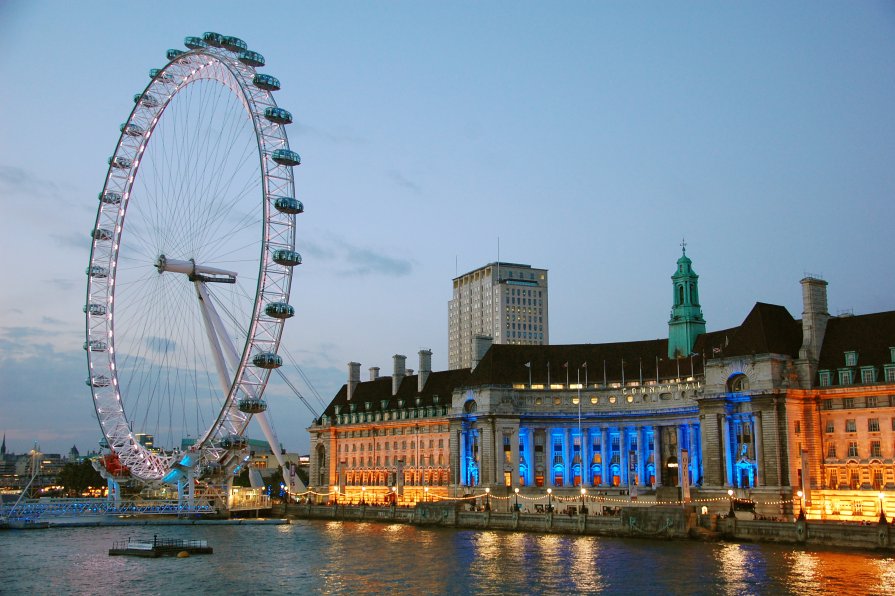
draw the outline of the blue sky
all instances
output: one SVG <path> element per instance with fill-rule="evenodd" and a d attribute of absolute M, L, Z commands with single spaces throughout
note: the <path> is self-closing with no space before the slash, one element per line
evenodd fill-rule
<path fill-rule="evenodd" d="M 891 2 L 608 3 L 586 2 L 284 2 L 270 15 L 248 2 L 6 2 L 0 3 L 0 243 L 7 271 L 0 295 L 0 422 L 10 450 L 25 451 L 37 440 L 46 452 L 93 449 L 100 434 L 84 379 L 83 307 L 89 239 L 108 156 L 150 68 L 163 66 L 165 50 L 207 30 L 238 36 L 267 57 L 266 71 L 283 81 L 276 101 L 295 115 L 289 144 L 303 156 L 295 184 L 307 211 L 300 219 L 297 245 L 306 260 L 295 277 L 292 302 L 300 313 L 288 324 L 284 342 L 326 401 L 343 384 L 349 359 L 390 372 L 392 354 L 408 354 L 408 366 L 415 368 L 417 350 L 431 347 L 436 371 L 447 364 L 447 307 L 454 275 L 477 267 L 499 257 L 550 269 L 550 332 L 552 343 L 621 341 L 665 337 L 671 298 L 670 280 L 683 236 L 699 277 L 703 309 L 710 330 L 737 325 L 756 301 L 784 304 L 796 318 L 801 312 L 799 279 L 808 271 L 828 280 L 831 312 L 867 313 L 895 309 L 891 230 L 895 207 L 895 8 Z M 277 387 L 268 394 L 275 426 L 287 449 L 305 451 L 310 413 L 295 399 Z"/>

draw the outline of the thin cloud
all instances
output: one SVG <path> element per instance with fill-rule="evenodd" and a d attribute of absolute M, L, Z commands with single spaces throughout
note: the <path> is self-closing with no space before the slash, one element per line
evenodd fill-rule
<path fill-rule="evenodd" d="M 422 190 L 420 186 L 407 178 L 398 171 L 393 170 L 386 173 L 392 181 L 399 186 L 412 191 L 417 194 L 421 194 Z"/>
<path fill-rule="evenodd" d="M 393 277 L 400 277 L 408 275 L 412 272 L 413 265 L 411 260 L 388 255 L 368 247 L 358 246 L 347 241 L 329 234 L 324 241 L 302 240 L 300 248 L 301 252 L 312 260 L 331 262 L 338 264 L 336 270 L 338 274 L 343 276 L 354 275 L 383 275 Z"/>
<path fill-rule="evenodd" d="M 298 123 L 293 125 L 299 136 L 305 136 L 321 138 L 337 144 L 363 145 L 367 144 L 367 140 L 361 137 L 348 134 L 338 134 L 327 131 L 305 124 Z"/>
<path fill-rule="evenodd" d="M 59 196 L 60 187 L 53 181 L 41 178 L 21 168 L 13 166 L 0 165 L 0 193 L 11 203 L 21 196 L 44 198 L 55 198 Z"/>

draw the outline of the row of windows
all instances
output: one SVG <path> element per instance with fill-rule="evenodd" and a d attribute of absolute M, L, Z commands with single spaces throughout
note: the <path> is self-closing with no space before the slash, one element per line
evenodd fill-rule
<path fill-rule="evenodd" d="M 348 453 L 349 449 L 353 452 L 364 452 L 365 447 L 365 443 L 357 443 L 347 444 L 341 444 L 338 450 Z M 394 450 L 398 450 L 398 441 L 391 443 L 386 441 L 381 445 L 384 445 L 384 450 L 387 452 L 392 444 Z M 438 439 L 438 448 L 444 449 L 444 439 Z M 374 443 L 367 443 L 366 448 L 369 451 L 374 451 Z M 435 440 L 431 439 L 428 442 L 428 448 L 433 449 L 435 444 Z M 401 441 L 401 449 L 407 449 L 407 440 Z M 410 440 L 410 449 L 416 449 L 416 441 Z M 425 449 L 425 441 L 421 440 L 420 447 Z"/>
<path fill-rule="evenodd" d="M 865 366 L 860 368 L 860 384 L 871 384 L 877 382 L 878 374 L 878 368 L 873 366 Z M 854 369 L 845 368 L 835 370 L 839 385 L 850 385 L 855 383 L 855 373 Z M 826 370 L 819 370 L 818 375 L 819 385 L 823 387 L 832 385 L 834 371 Z M 895 365 L 885 365 L 883 378 L 885 383 L 895 383 Z"/>
<path fill-rule="evenodd" d="M 845 351 L 844 354 L 845 366 L 856 366 L 858 361 L 858 351 Z M 889 347 L 890 353 L 890 362 L 895 363 L 895 347 Z"/>
<path fill-rule="evenodd" d="M 842 409 L 849 410 L 857 408 L 871 408 L 895 406 L 895 394 L 888 396 L 866 396 L 857 398 L 849 397 L 834 400 L 830 398 L 824 399 L 822 403 L 822 409 L 827 410 Z"/>
<path fill-rule="evenodd" d="M 375 466 L 390 466 L 393 462 L 396 466 L 402 460 L 406 465 L 416 466 L 416 460 L 414 455 L 410 455 L 406 460 L 396 455 L 393 461 L 388 454 L 386 455 L 383 462 L 381 456 L 376 456 L 375 461 Z M 437 457 L 433 455 L 425 456 L 420 456 L 419 465 L 444 465 L 444 455 L 440 453 Z M 358 465 L 358 457 L 352 457 L 350 466 L 354 468 L 365 465 L 363 456 L 361 457 Z M 374 457 L 368 456 L 366 460 L 366 467 L 374 467 Z"/>
<path fill-rule="evenodd" d="M 867 432 L 880 432 L 880 418 L 871 418 L 867 420 Z M 847 419 L 845 422 L 845 432 L 857 432 L 857 425 L 855 419 Z M 834 420 L 829 420 L 826 424 L 825 433 L 832 433 L 836 432 Z M 895 430 L 895 416 L 891 420 L 891 427 L 894 432 Z"/>
<path fill-rule="evenodd" d="M 877 440 L 870 441 L 868 456 L 866 457 L 882 457 L 881 441 Z M 854 458 L 858 458 L 862 456 L 859 450 L 858 441 L 850 441 L 848 444 L 846 457 Z M 831 442 L 827 447 L 827 458 L 836 458 L 838 457 L 836 444 Z"/>
<path fill-rule="evenodd" d="M 436 425 L 431 425 L 412 427 L 391 427 L 386 429 L 376 430 L 365 429 L 361 430 L 352 430 L 340 432 L 337 436 L 341 439 L 391 435 L 391 436 L 408 434 L 406 435 L 434 433 L 444 433 L 448 432 L 448 424 L 440 424 Z"/>

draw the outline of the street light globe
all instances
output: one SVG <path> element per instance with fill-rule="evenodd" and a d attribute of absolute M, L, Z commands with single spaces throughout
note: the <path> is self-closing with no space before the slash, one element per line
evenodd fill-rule
<path fill-rule="evenodd" d="M 729 497 L 733 497 L 734 491 L 732 489 L 728 489 L 727 493 Z"/>
<path fill-rule="evenodd" d="M 485 490 L 486 493 L 490 493 L 490 487 L 486 487 Z"/>
<path fill-rule="evenodd" d="M 878 495 L 879 499 L 882 501 L 885 497 L 885 493 L 883 492 L 879 492 Z"/>
<path fill-rule="evenodd" d="M 517 486 L 515 489 L 514 487 L 514 491 L 518 496 L 519 490 L 519 489 Z"/>
<path fill-rule="evenodd" d="M 583 496 L 587 493 L 587 489 L 582 487 L 580 491 L 581 495 Z"/>
<path fill-rule="evenodd" d="M 424 492 L 428 493 L 429 491 L 429 487 L 427 486 L 425 487 L 424 488 Z"/>
<path fill-rule="evenodd" d="M 552 488 L 547 488 L 547 493 L 550 494 L 552 493 Z"/>
<path fill-rule="evenodd" d="M 803 491 L 799 490 L 798 492 L 797 490 L 797 496 L 801 499 L 803 496 Z"/>

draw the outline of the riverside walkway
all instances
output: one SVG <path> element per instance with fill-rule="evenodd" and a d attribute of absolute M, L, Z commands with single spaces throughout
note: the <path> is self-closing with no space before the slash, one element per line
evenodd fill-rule
<path fill-rule="evenodd" d="M 354 505 L 275 504 L 271 513 L 294 519 L 311 519 L 413 524 L 419 526 L 489 530 L 521 531 L 638 538 L 716 540 L 786 543 L 816 547 L 852 548 L 895 552 L 895 527 L 889 523 L 862 524 L 846 522 L 797 520 L 793 521 L 777 521 L 741 519 L 734 516 L 700 515 L 694 507 L 659 505 L 648 507 L 621 507 L 614 515 L 594 515 L 586 513 L 537 513 L 478 511 L 466 511 L 454 504 L 436 503 L 420 503 L 413 507 Z"/>

